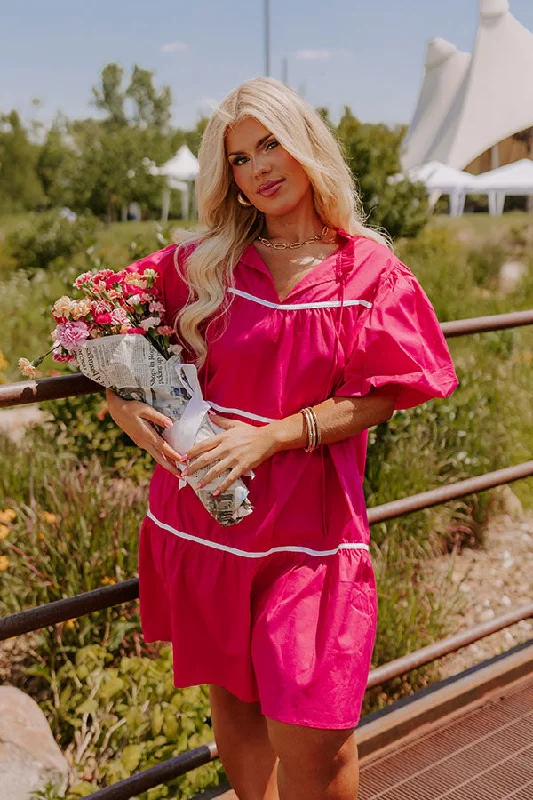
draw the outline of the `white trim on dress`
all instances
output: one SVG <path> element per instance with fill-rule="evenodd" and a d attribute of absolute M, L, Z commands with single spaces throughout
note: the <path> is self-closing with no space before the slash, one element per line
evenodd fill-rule
<path fill-rule="evenodd" d="M 216 410 L 223 413 L 230 413 L 256 421 L 270 423 L 277 420 L 270 418 L 255 414 L 251 412 L 242 411 L 242 410 L 234 408 L 227 408 L 208 400 L 209 405 Z"/>
<path fill-rule="evenodd" d="M 244 298 L 269 308 L 284 310 L 317 309 L 326 308 L 338 308 L 342 305 L 344 307 L 361 305 L 367 308 L 371 308 L 373 304 L 365 300 L 325 301 L 307 303 L 281 304 L 268 301 L 232 287 L 228 287 L 228 291 L 233 294 Z"/>
<path fill-rule="evenodd" d="M 362 543 L 340 543 L 337 547 L 327 550 L 315 550 L 310 548 L 295 546 L 273 547 L 266 551 L 262 551 L 256 552 L 243 550 L 200 538 L 196 536 L 178 530 L 167 524 L 163 523 L 157 519 L 148 508 L 147 516 L 160 528 L 188 541 L 192 541 L 215 550 L 220 550 L 240 557 L 253 558 L 263 558 L 275 553 L 283 552 L 302 553 L 315 557 L 321 557 L 334 555 L 338 554 L 341 550 L 360 550 L 369 551 L 369 545 Z"/>

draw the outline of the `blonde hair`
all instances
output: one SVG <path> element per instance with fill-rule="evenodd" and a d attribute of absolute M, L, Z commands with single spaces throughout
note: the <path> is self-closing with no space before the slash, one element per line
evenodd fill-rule
<path fill-rule="evenodd" d="M 206 355 L 205 324 L 222 310 L 227 287 L 233 285 L 233 271 L 244 249 L 262 233 L 264 228 L 264 215 L 253 206 L 244 207 L 237 202 L 237 187 L 226 155 L 225 142 L 227 130 L 244 118 L 251 117 L 268 129 L 291 156 L 301 164 L 312 185 L 316 212 L 328 228 L 345 230 L 348 234 L 364 236 L 387 245 L 386 237 L 366 226 L 362 204 L 351 172 L 331 131 L 320 115 L 295 92 L 277 80 L 265 77 L 244 82 L 227 96 L 213 114 L 204 133 L 199 154 L 200 169 L 196 182 L 197 203 L 200 220 L 208 230 L 196 238 L 197 246 L 187 259 L 185 276 L 190 292 L 189 302 L 179 313 L 177 323 L 179 333 L 187 345 L 196 353 L 198 367 L 204 363 Z"/>

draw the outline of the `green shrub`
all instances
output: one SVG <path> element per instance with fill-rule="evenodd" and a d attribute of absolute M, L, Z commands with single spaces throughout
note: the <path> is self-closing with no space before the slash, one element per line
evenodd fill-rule
<path fill-rule="evenodd" d="M 482 247 L 470 250 L 467 257 L 468 263 L 471 268 L 473 281 L 478 286 L 489 288 L 495 288 L 496 283 L 501 267 L 504 263 L 506 258 L 506 251 L 501 245 L 486 243 Z"/>
<path fill-rule="evenodd" d="M 66 398 L 47 403 L 42 406 L 49 416 L 44 426 L 46 435 L 52 439 L 60 450 L 69 454 L 81 463 L 97 458 L 103 466 L 111 468 L 116 475 L 127 475 L 131 478 L 142 479 L 148 478 L 153 470 L 154 463 L 152 458 L 135 444 L 130 439 L 116 424 L 108 412 L 104 393 Z"/>
<path fill-rule="evenodd" d="M 57 262 L 66 263 L 78 254 L 86 251 L 96 240 L 96 234 L 100 225 L 97 219 L 88 215 L 79 217 L 74 221 L 70 221 L 55 210 L 32 215 L 8 236 L 7 247 L 10 255 L 18 267 L 32 271 L 47 268 Z"/>
<path fill-rule="evenodd" d="M 55 733 L 71 765 L 70 786 L 66 800 L 74 800 L 187 751 L 212 741 L 208 688 L 204 685 L 177 690 L 173 685 L 171 652 L 169 647 L 162 648 L 158 658 L 123 657 L 113 666 L 113 658 L 104 647 L 95 644 L 77 649 L 74 661 L 67 662 L 57 673 L 58 694 L 42 704 L 47 716 L 57 718 L 59 726 Z M 164 797 L 190 798 L 208 786 L 218 785 L 222 771 L 220 763 L 216 761 L 140 795 L 143 800 L 155 800 Z"/>

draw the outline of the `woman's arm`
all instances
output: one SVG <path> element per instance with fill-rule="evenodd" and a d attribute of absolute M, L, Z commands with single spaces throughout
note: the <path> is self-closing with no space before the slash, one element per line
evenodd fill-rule
<path fill-rule="evenodd" d="M 125 400 L 109 389 L 105 389 L 108 408 L 112 418 L 121 429 L 140 447 L 150 453 L 157 463 L 161 465 L 173 474 L 179 477 L 180 473 L 175 466 L 175 461 L 182 461 L 181 456 L 172 449 L 157 432 L 155 426 L 162 428 L 172 427 L 173 421 L 147 404 L 137 401 Z"/>
<path fill-rule="evenodd" d="M 277 452 L 305 447 L 307 443 L 307 428 L 302 414 L 300 412 L 262 427 L 256 427 L 243 422 L 231 420 L 212 414 L 211 418 L 220 427 L 225 428 L 222 433 L 193 447 L 182 457 L 188 459 L 187 473 L 191 474 L 208 465 L 214 465 L 205 476 L 201 485 L 206 485 L 229 469 L 230 473 L 214 494 L 220 494 L 245 472 L 256 467 Z M 389 385 L 372 392 L 365 396 L 356 398 L 335 396 L 313 407 L 317 418 L 323 444 L 331 444 L 353 436 L 372 426 L 389 419 L 393 414 L 398 389 L 395 385 Z"/>

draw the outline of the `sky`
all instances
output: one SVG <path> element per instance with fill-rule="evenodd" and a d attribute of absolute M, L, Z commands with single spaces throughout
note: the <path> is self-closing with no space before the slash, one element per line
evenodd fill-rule
<path fill-rule="evenodd" d="M 71 118 L 98 114 L 90 105 L 91 87 L 97 83 L 99 71 L 110 61 L 119 62 L 128 73 L 134 64 L 154 71 L 156 85 L 169 84 L 173 92 L 173 125 L 188 128 L 243 80 L 265 74 L 264 20 L 265 0 L 43 0 L 0 0 L 0 113 L 16 107 L 25 119 L 36 118 L 48 125 L 59 110 Z M 472 51 L 478 22 L 478 0 L 274 0 L 270 0 L 271 34 L 271 76 L 282 79 L 283 59 L 287 59 L 289 84 L 315 106 L 326 106 L 336 121 L 346 104 L 364 122 L 408 123 L 414 110 L 422 79 L 426 43 L 437 35 L 449 40 L 462 50 Z M 511 11 L 521 23 L 533 31 L 533 0 L 511 0 Z"/>

